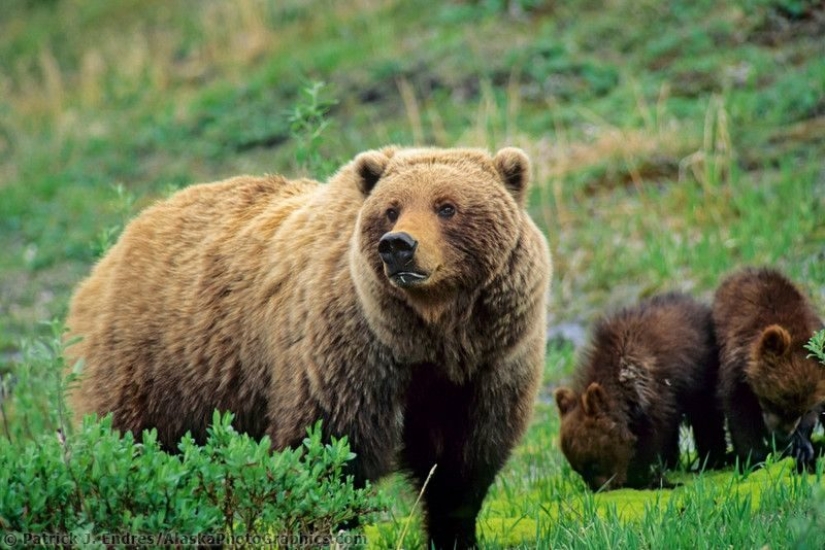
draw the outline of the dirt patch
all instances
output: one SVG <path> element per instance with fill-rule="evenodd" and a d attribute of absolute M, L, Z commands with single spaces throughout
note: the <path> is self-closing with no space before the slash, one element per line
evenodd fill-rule
<path fill-rule="evenodd" d="M 811 38 L 822 39 L 825 35 L 825 3 L 811 0 L 806 2 L 779 2 L 772 8 L 768 10 L 764 19 L 751 33 L 750 41 L 757 44 L 773 47 L 779 47 L 790 41 L 798 40 L 802 38 Z"/>

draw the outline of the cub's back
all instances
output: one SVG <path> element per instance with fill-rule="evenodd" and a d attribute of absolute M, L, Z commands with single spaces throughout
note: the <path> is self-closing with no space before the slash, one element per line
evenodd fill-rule
<path fill-rule="evenodd" d="M 746 268 L 730 276 L 720 285 L 715 294 L 713 308 L 713 318 L 717 335 L 724 352 L 732 352 L 741 346 L 747 345 L 757 337 L 762 329 L 773 324 L 781 325 L 790 333 L 795 343 L 804 343 L 821 324 L 809 301 L 792 282 L 779 272 L 769 268 Z"/>
<path fill-rule="evenodd" d="M 634 307 L 624 309 L 613 315 L 600 319 L 595 328 L 589 363 L 591 369 L 604 369 L 605 364 L 613 364 L 613 376 L 617 376 L 623 360 L 651 370 L 657 377 L 673 375 L 677 379 L 694 371 L 697 360 L 703 364 L 711 360 L 716 350 L 711 327 L 710 308 L 681 293 L 667 293 L 644 301 Z"/>

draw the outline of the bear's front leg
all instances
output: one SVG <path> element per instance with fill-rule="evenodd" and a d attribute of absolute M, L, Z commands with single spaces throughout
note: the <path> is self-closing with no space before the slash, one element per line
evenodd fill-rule
<path fill-rule="evenodd" d="M 770 451 L 765 439 L 769 436 L 762 417 L 762 410 L 756 398 L 751 390 L 743 384 L 739 384 L 729 397 L 727 396 L 724 403 L 726 412 L 728 426 L 734 450 L 739 462 L 739 468 L 743 470 L 748 467 L 754 467 L 762 464 Z"/>
<path fill-rule="evenodd" d="M 472 548 L 476 546 L 476 518 L 490 486 L 526 427 L 530 417 L 535 396 L 535 381 L 531 375 L 512 381 L 495 375 L 492 369 L 479 375 L 470 383 L 457 385 L 442 377 L 435 367 L 417 369 L 410 391 L 405 416 L 402 464 L 410 471 L 419 491 L 426 484 L 423 496 L 425 520 L 430 548 Z M 434 465 L 435 470 L 426 482 Z"/>
<path fill-rule="evenodd" d="M 489 487 L 493 483 L 497 469 L 490 467 L 480 468 L 476 471 L 463 471 L 460 465 L 446 461 L 439 462 L 425 490 L 424 497 L 428 543 L 430 548 L 443 549 L 457 549 L 473 548 L 477 547 L 476 530 L 476 520 Z"/>
<path fill-rule="evenodd" d="M 483 500 L 503 459 L 495 462 L 468 448 L 475 427 L 470 413 L 471 393 L 468 388 L 455 386 L 444 380 L 420 380 L 409 398 L 405 419 L 402 460 L 411 473 L 417 489 L 424 488 L 423 505 L 429 547 L 438 549 L 471 548 L 476 546 L 475 522 Z"/>
<path fill-rule="evenodd" d="M 818 420 L 822 404 L 804 414 L 800 420 L 799 424 L 792 436 L 792 441 L 788 451 L 790 455 L 794 457 L 797 469 L 800 473 L 806 471 L 814 472 L 815 468 L 816 452 L 812 443 L 812 434 Z"/>

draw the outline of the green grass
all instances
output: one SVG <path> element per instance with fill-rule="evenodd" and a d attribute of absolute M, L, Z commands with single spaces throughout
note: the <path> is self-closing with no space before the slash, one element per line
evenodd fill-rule
<path fill-rule="evenodd" d="M 550 323 L 586 326 L 595 314 L 661 290 L 686 289 L 707 300 L 721 275 L 743 264 L 773 264 L 801 283 L 821 312 L 825 303 L 825 189 L 821 161 L 825 153 L 825 51 L 821 5 L 809 0 L 757 0 L 680 2 L 454 1 L 436 5 L 425 1 L 361 0 L 353 5 L 325 0 L 206 2 L 188 0 L 156 6 L 133 0 L 8 0 L 0 20 L 0 319 L 0 373 L 17 367 L 22 340 L 50 336 L 40 321 L 64 316 L 71 290 L 130 216 L 174 188 L 242 173 L 278 172 L 324 176 L 358 152 L 387 143 L 524 147 L 533 158 L 535 183 L 529 208 L 549 239 L 555 260 Z M 825 505 L 821 475 L 791 476 L 784 461 L 748 476 L 683 474 L 684 485 L 672 491 L 589 494 L 566 464 L 557 447 L 558 420 L 550 395 L 571 371 L 576 356 L 568 345 L 550 350 L 545 382 L 533 427 L 492 490 L 482 512 L 481 535 L 487 544 L 553 547 L 817 547 L 823 544 Z M 399 478 L 382 485 L 398 505 L 372 532 L 375 545 L 395 548 L 414 498 Z M 306 99 L 303 89 L 323 80 L 315 107 L 329 106 L 321 139 L 293 138 L 290 117 Z M 422 540 L 415 518 L 404 545 L 411 547 Z"/>

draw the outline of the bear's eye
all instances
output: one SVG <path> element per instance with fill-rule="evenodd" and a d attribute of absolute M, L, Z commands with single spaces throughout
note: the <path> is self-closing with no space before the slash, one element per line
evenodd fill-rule
<path fill-rule="evenodd" d="M 397 221 L 399 214 L 398 209 L 392 207 L 387 209 L 385 214 L 386 214 L 387 219 L 391 222 L 393 222 Z"/>
<path fill-rule="evenodd" d="M 439 206 L 437 212 L 439 217 L 445 218 L 449 218 L 455 215 L 456 209 L 454 205 L 447 203 Z"/>

